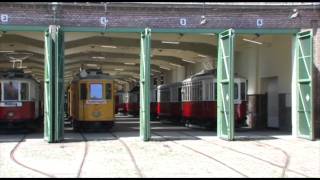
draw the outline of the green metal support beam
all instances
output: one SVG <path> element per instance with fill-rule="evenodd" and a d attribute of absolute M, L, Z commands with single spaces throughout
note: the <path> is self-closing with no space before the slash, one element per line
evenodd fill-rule
<path fill-rule="evenodd" d="M 219 44 L 218 51 L 217 74 L 217 92 L 218 90 L 217 97 L 217 131 L 218 137 L 227 140 L 234 140 L 234 61 L 233 55 L 234 53 L 234 29 L 230 29 L 219 33 L 219 39 L 218 37 Z"/>
<path fill-rule="evenodd" d="M 142 29 L 144 28 L 109 28 L 107 29 L 95 27 L 64 27 L 64 32 L 106 32 L 127 33 L 139 33 L 145 30 Z M 193 33 L 197 34 L 202 33 L 219 33 L 223 31 L 225 29 L 215 28 L 153 28 L 152 31 L 154 33 Z M 249 34 L 253 33 L 266 34 L 294 34 L 300 31 L 299 30 L 298 28 L 283 29 L 277 28 L 270 29 L 272 28 L 251 28 L 249 29 L 234 29 L 235 33 L 240 34 Z"/>
<path fill-rule="evenodd" d="M 147 28 L 146 28 L 144 32 L 141 33 L 141 41 L 140 62 L 140 136 L 143 140 L 144 141 L 149 141 L 151 136 L 150 131 L 150 69 L 151 41 L 151 29 Z"/>
<path fill-rule="evenodd" d="M 44 106 L 44 124 L 45 122 L 44 131 L 44 139 L 50 143 L 56 142 L 60 142 L 63 138 L 64 126 L 64 111 L 63 107 L 64 101 L 64 82 L 63 78 L 64 60 L 64 49 L 63 45 L 64 40 L 64 36 L 60 26 L 51 25 L 45 33 L 45 82 L 44 89 L 45 87 Z"/>
<path fill-rule="evenodd" d="M 8 31 L 25 32 L 42 32 L 47 31 L 45 30 L 49 27 L 45 26 L 35 26 L 19 25 L 0 25 L 0 31 Z"/>
<path fill-rule="evenodd" d="M 297 127 L 298 137 L 303 138 L 310 140 L 315 140 L 314 124 L 313 107 L 313 102 L 314 98 L 313 93 L 313 84 L 312 80 L 313 76 L 313 32 L 310 30 L 297 33 L 296 38 L 295 50 L 296 56 L 295 54 L 295 59 L 297 66 L 296 70 L 297 76 L 297 106 L 296 104 L 297 110 Z"/>
<path fill-rule="evenodd" d="M 54 123 L 53 119 L 54 117 L 52 103 L 53 78 L 52 73 L 53 75 L 52 68 L 52 61 L 54 53 L 53 46 L 52 33 L 50 29 L 48 29 L 45 33 L 45 72 L 44 83 L 45 81 L 44 88 L 44 139 L 49 142 L 53 142 L 54 141 L 54 137 L 53 133 L 54 129 Z"/>

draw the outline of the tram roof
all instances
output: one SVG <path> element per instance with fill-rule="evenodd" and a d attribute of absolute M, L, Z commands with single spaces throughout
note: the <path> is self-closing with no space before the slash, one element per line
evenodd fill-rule
<path fill-rule="evenodd" d="M 32 75 L 24 73 L 23 69 L 11 68 L 13 69 L 9 69 L 0 71 L 0 79 L 28 79 L 36 81 L 33 77 Z"/>
<path fill-rule="evenodd" d="M 113 78 L 108 74 L 107 73 L 103 73 L 101 69 L 83 69 L 83 70 L 76 74 L 76 75 L 72 81 L 72 82 L 80 80 L 89 79 L 105 79 L 112 80 Z M 85 76 L 81 76 L 81 73 L 84 72 L 86 73 Z"/>

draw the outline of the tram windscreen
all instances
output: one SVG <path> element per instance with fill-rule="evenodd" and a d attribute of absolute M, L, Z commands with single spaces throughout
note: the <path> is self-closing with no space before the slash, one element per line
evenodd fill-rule
<path fill-rule="evenodd" d="M 21 83 L 21 87 L 20 92 L 21 96 L 21 100 L 28 100 L 29 98 L 29 91 L 28 84 L 26 83 Z"/>
<path fill-rule="evenodd" d="M 214 83 L 214 94 L 215 92 L 214 96 L 214 100 L 217 100 L 217 83 Z"/>
<path fill-rule="evenodd" d="M 102 88 L 103 90 L 102 84 L 90 84 L 90 99 L 93 100 L 101 100 L 103 97 L 102 93 L 103 94 Z"/>
<path fill-rule="evenodd" d="M 19 96 L 18 97 L 18 92 L 19 88 L 18 87 L 19 83 L 14 81 L 9 81 L 11 82 L 5 82 L 4 85 L 4 100 L 18 100 Z"/>
<path fill-rule="evenodd" d="M 81 84 L 80 85 L 80 99 L 83 100 L 87 99 L 87 86 L 86 85 L 88 84 L 83 83 Z"/>
<path fill-rule="evenodd" d="M 112 90 L 111 85 L 112 84 L 108 83 L 106 85 L 106 99 L 112 99 L 111 95 L 112 97 Z"/>
<path fill-rule="evenodd" d="M 238 99 L 239 94 L 238 93 L 238 84 L 236 83 L 234 83 L 234 99 Z"/>
<path fill-rule="evenodd" d="M 245 88 L 246 85 L 243 81 L 241 84 L 241 100 L 246 100 L 246 86 Z"/>

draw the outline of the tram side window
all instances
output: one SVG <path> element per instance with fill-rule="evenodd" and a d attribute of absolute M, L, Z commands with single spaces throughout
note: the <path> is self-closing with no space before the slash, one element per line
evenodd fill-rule
<path fill-rule="evenodd" d="M 197 90 L 198 88 L 195 84 L 193 87 L 193 99 L 192 100 L 194 101 L 198 99 L 196 99 L 197 97 Z"/>
<path fill-rule="evenodd" d="M 18 100 L 18 82 L 14 82 L 10 81 L 9 83 L 4 83 L 4 100 Z"/>
<path fill-rule="evenodd" d="M 178 90 L 178 102 L 181 102 L 182 100 L 182 96 L 181 89 L 183 88 L 179 87 Z"/>
<path fill-rule="evenodd" d="M 2 85 L 0 81 L 0 101 L 2 101 Z"/>
<path fill-rule="evenodd" d="M 158 98 L 157 95 L 157 90 L 153 91 L 155 92 L 154 97 L 155 95 L 155 101 L 156 103 Z"/>
<path fill-rule="evenodd" d="M 80 84 L 80 99 L 83 100 L 87 99 L 87 88 L 85 83 L 81 83 L 83 84 Z"/>
<path fill-rule="evenodd" d="M 234 83 L 234 99 L 238 99 L 239 94 L 238 91 L 238 84 L 236 83 Z"/>
<path fill-rule="evenodd" d="M 196 85 L 192 84 L 192 88 L 191 91 L 192 91 L 191 95 L 192 93 L 191 97 L 191 101 L 192 101 L 196 100 L 194 99 L 195 95 L 195 86 Z"/>
<path fill-rule="evenodd" d="M 186 84 L 184 88 L 185 89 L 184 94 L 184 100 L 187 101 L 188 101 L 188 85 Z"/>
<path fill-rule="evenodd" d="M 21 96 L 21 100 L 28 100 L 29 98 L 29 92 L 28 83 L 21 83 L 21 87 L 20 92 Z"/>
<path fill-rule="evenodd" d="M 112 94 L 111 89 L 111 85 L 112 84 L 108 83 L 106 85 L 106 99 L 112 99 L 111 96 Z"/>
<path fill-rule="evenodd" d="M 202 101 L 203 94 L 202 89 L 202 85 L 203 84 L 199 83 L 199 99 L 197 100 Z"/>
<path fill-rule="evenodd" d="M 94 100 L 98 100 L 102 99 L 102 84 L 90 84 L 90 99 Z"/>
<path fill-rule="evenodd" d="M 213 95 L 214 91 L 213 93 L 213 84 L 214 83 L 210 82 L 209 87 L 209 101 L 213 101 L 214 100 Z"/>
<path fill-rule="evenodd" d="M 214 100 L 217 100 L 217 83 L 214 83 Z"/>
<path fill-rule="evenodd" d="M 182 94 L 182 97 L 185 102 L 187 99 L 187 87 L 184 83 Z"/>
<path fill-rule="evenodd" d="M 246 100 L 246 89 L 245 84 L 243 81 L 241 84 L 241 90 L 240 88 L 241 92 L 241 100 Z"/>
<path fill-rule="evenodd" d="M 188 101 L 191 101 L 191 87 L 189 83 L 188 86 Z"/>

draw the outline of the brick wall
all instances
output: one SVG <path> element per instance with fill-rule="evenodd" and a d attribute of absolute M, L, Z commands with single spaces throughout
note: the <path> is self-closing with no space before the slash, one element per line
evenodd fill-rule
<path fill-rule="evenodd" d="M 106 14 L 104 6 L 97 7 L 83 6 L 58 6 L 56 12 L 54 21 L 54 12 L 51 5 L 30 5 L 15 3 L 3 3 L 0 4 L 0 10 L 1 14 L 9 14 L 9 21 L 6 23 L 1 22 L 1 24 L 16 25 L 47 25 L 56 23 L 63 26 L 84 27 L 104 27 L 100 22 L 100 17 L 107 15 L 109 21 L 107 27 L 138 28 L 144 27 L 159 28 L 257 28 L 257 18 L 263 19 L 263 26 L 260 28 L 304 28 L 311 27 L 311 21 L 320 19 L 319 9 L 302 9 L 298 11 L 300 15 L 296 19 L 290 20 L 288 17 L 292 11 L 293 7 L 268 7 L 246 8 L 246 6 L 207 6 L 205 13 L 209 23 L 200 26 L 200 17 L 203 13 L 203 9 L 197 6 L 193 7 L 189 5 L 187 9 L 185 6 L 167 8 L 163 5 L 142 5 L 133 7 L 122 5 L 108 7 Z M 186 26 L 180 25 L 180 18 L 186 18 Z"/>

